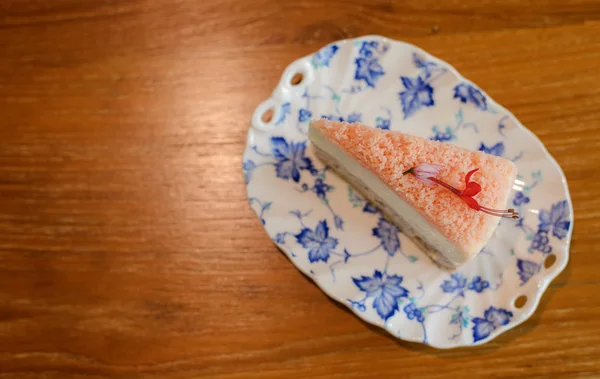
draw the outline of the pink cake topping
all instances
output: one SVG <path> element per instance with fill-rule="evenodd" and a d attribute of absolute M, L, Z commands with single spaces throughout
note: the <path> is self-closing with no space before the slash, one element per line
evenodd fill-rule
<path fill-rule="evenodd" d="M 439 180 L 455 188 L 463 188 L 466 173 L 476 168 L 473 178 L 482 188 L 473 198 L 479 203 L 497 209 L 504 208 L 516 171 L 515 165 L 509 160 L 480 152 L 473 152 L 448 143 L 442 143 L 400 133 L 373 128 L 357 123 L 334 122 L 322 119 L 314 122 L 310 125 L 319 129 L 329 140 L 337 145 L 364 167 L 372 172 L 411 206 L 419 211 L 449 240 L 466 253 L 472 254 L 475 248 L 488 240 L 499 219 L 470 208 L 460 197 L 442 186 L 425 184 L 413 175 L 403 175 L 404 172 L 424 162 L 429 162 L 443 165 L 438 174 Z"/>

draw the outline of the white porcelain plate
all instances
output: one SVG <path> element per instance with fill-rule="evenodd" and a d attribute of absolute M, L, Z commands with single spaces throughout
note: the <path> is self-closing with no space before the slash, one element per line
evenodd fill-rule
<path fill-rule="evenodd" d="M 242 163 L 249 201 L 270 236 L 298 269 L 312 279 L 329 296 L 346 305 L 361 319 L 385 329 L 398 338 L 444 348 L 482 344 L 531 317 L 548 285 L 567 265 L 573 218 L 572 205 L 564 174 L 540 141 L 511 114 L 446 63 L 411 45 L 376 36 L 334 42 L 314 54 L 295 61 L 286 70 L 272 96 L 258 107 L 253 116 Z M 475 259 L 451 273 L 437 267 L 403 234 L 332 171 L 328 171 L 313 154 L 307 139 L 308 120 L 322 117 L 335 120 L 358 121 L 384 129 L 395 130 L 505 157 L 514 161 L 520 171 L 509 200 L 522 216 L 519 221 L 504 219 L 490 242 Z M 525 305 L 516 307 L 515 299 L 526 296 Z M 263 114 L 274 111 L 270 121 L 263 121 Z"/>

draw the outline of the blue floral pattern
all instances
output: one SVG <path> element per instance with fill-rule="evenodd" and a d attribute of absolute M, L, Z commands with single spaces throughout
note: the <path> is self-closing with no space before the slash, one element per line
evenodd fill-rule
<path fill-rule="evenodd" d="M 279 116 L 275 123 L 276 126 L 281 124 L 285 121 L 287 114 L 288 116 L 291 112 L 291 103 L 287 102 L 286 102 L 281 105 Z"/>
<path fill-rule="evenodd" d="M 487 338 L 491 335 L 494 330 L 501 326 L 507 325 L 509 322 L 511 317 L 513 317 L 513 313 L 505 309 L 497 308 L 491 306 L 484 313 L 484 317 L 482 318 L 477 317 L 472 319 L 473 324 L 473 338 L 474 342 L 477 342 Z"/>
<path fill-rule="evenodd" d="M 553 204 L 550 211 L 545 210 L 541 210 L 539 214 L 539 231 L 548 232 L 552 231 L 553 236 L 559 239 L 565 238 L 569 230 L 570 225 L 568 204 L 566 200 Z"/>
<path fill-rule="evenodd" d="M 469 307 L 467 306 L 456 306 L 455 311 L 451 317 L 450 324 L 452 324 L 459 325 L 461 329 L 466 328 L 469 324 L 470 320 L 469 313 Z"/>
<path fill-rule="evenodd" d="M 333 190 L 333 186 L 331 186 L 325 183 L 321 178 L 317 178 L 313 187 L 313 190 L 318 197 L 323 199 L 326 197 L 327 193 Z"/>
<path fill-rule="evenodd" d="M 300 233 L 295 236 L 298 243 L 302 245 L 308 252 L 308 257 L 311 263 L 319 261 L 327 262 L 332 251 L 334 250 L 338 243 L 338 239 L 329 236 L 329 230 L 326 219 L 319 222 L 314 230 L 304 227 Z"/>
<path fill-rule="evenodd" d="M 361 318 L 384 327 L 401 338 L 444 347 L 485 342 L 506 329 L 507 325 L 523 321 L 522 311 L 511 314 L 506 293 L 515 290 L 537 299 L 536 284 L 558 270 L 543 270 L 546 254 L 554 253 L 563 265 L 572 224 L 571 205 L 551 183 L 557 183 L 556 169 L 536 155 L 536 148 L 527 147 L 514 138 L 522 132 L 517 121 L 500 108 L 480 90 L 459 76 L 444 63 L 420 51 L 409 49 L 412 60 L 397 66 L 396 52 L 383 59 L 388 49 L 384 39 L 361 38 L 354 43 L 341 41 L 325 47 L 303 62 L 303 69 L 313 70 L 309 80 L 301 82 L 277 109 L 275 125 L 251 132 L 241 166 L 248 190 L 250 206 L 264 225 L 270 237 L 302 271 L 339 300 L 345 301 Z M 512 161 L 524 157 L 525 164 L 518 163 L 519 174 L 509 201 L 522 216 L 518 221 L 503 220 L 499 229 L 501 235 L 510 229 L 516 243 L 501 251 L 491 244 L 474 259 L 487 261 L 462 267 L 452 274 L 439 270 L 399 228 L 387 220 L 380 211 L 314 157 L 308 142 L 308 121 L 319 117 L 339 121 L 362 122 L 384 130 L 401 130 L 442 142 L 451 142 L 496 156 L 505 156 L 521 146 L 522 150 Z M 339 70 L 344 63 L 350 63 L 351 71 L 342 84 L 332 70 Z M 508 266 L 498 267 L 498 259 L 509 261 Z M 542 172 L 552 176 L 552 181 L 543 181 Z M 392 90 L 397 96 L 378 96 Z M 452 80 L 438 81 L 445 74 Z M 301 204 L 303 210 L 290 210 Z M 529 168 L 533 161 L 541 166 Z M 491 266 L 495 270 L 481 270 Z"/>
<path fill-rule="evenodd" d="M 376 121 L 376 127 L 383 130 L 389 130 L 391 125 L 391 123 L 390 119 L 386 119 L 384 118 L 378 117 Z"/>
<path fill-rule="evenodd" d="M 300 170 L 313 170 L 312 162 L 310 158 L 306 157 L 306 142 L 288 142 L 282 137 L 271 137 L 271 145 L 273 157 L 278 161 L 275 163 L 276 173 L 277 177 L 288 180 L 291 179 L 295 182 L 300 182 Z"/>
<path fill-rule="evenodd" d="M 425 319 L 422 310 L 418 308 L 415 304 L 411 302 L 407 305 L 403 309 L 406 315 L 409 320 L 416 320 L 419 322 L 424 322 Z"/>
<path fill-rule="evenodd" d="M 399 94 L 399 98 L 405 120 L 424 107 L 431 107 L 436 104 L 433 98 L 434 90 L 431 83 L 444 74 L 447 70 L 438 66 L 435 62 L 425 60 L 417 54 L 413 52 L 413 63 L 420 71 L 419 75 L 415 77 L 403 76 L 399 77 L 404 88 Z"/>
<path fill-rule="evenodd" d="M 421 74 L 424 78 L 428 79 L 432 77 L 436 72 L 443 73 L 447 70 L 439 66 L 436 62 L 426 60 L 425 58 L 416 53 L 413 53 L 413 62 L 415 66 L 421 70 Z"/>
<path fill-rule="evenodd" d="M 455 115 L 454 125 L 446 125 L 445 129 L 440 126 L 436 125 L 432 126 L 432 132 L 435 134 L 429 139 L 440 142 L 444 142 L 453 141 L 457 139 L 458 132 L 462 130 L 469 129 L 473 130 L 477 134 L 480 132 L 476 124 L 472 122 L 465 122 L 463 112 L 460 107 Z"/>
<path fill-rule="evenodd" d="M 354 284 L 362 291 L 366 293 L 366 298 L 373 298 L 373 307 L 382 319 L 387 320 L 398 310 L 398 299 L 408 297 L 409 291 L 400 285 L 404 279 L 401 276 L 391 275 L 385 275 L 376 269 L 372 277 L 366 276 L 362 276 L 359 278 L 353 278 Z"/>
<path fill-rule="evenodd" d="M 489 146 L 482 142 L 479 147 L 479 151 L 481 151 L 488 154 L 501 157 L 505 156 L 505 146 L 503 142 L 497 142 L 496 144 Z M 510 158 L 513 162 L 517 161 L 519 159 L 523 156 L 523 152 L 519 152 L 514 158 Z"/>
<path fill-rule="evenodd" d="M 364 80 L 368 87 L 375 87 L 377 81 L 379 77 L 385 74 L 381 65 L 377 61 L 377 59 L 357 58 L 356 63 L 357 69 L 356 67 L 355 80 Z"/>
<path fill-rule="evenodd" d="M 483 292 L 485 289 L 490 287 L 490 285 L 488 281 L 484 280 L 482 280 L 480 276 L 474 276 L 472 280 L 468 287 L 468 289 L 476 292 L 479 293 Z"/>
<path fill-rule="evenodd" d="M 378 213 L 378 209 L 372 204 L 364 199 L 350 186 L 348 186 L 348 197 L 350 202 L 354 208 L 362 208 L 363 212 L 367 213 L 371 213 L 375 214 Z"/>
<path fill-rule="evenodd" d="M 349 114 L 346 121 L 350 123 L 359 122 L 363 121 L 362 120 L 362 116 L 361 113 L 355 112 L 350 114 Z"/>
<path fill-rule="evenodd" d="M 377 213 L 378 211 L 376 207 L 372 204 L 370 202 L 366 202 L 364 206 L 363 207 L 363 212 L 368 213 Z"/>
<path fill-rule="evenodd" d="M 352 93 L 356 93 L 368 88 L 375 88 L 377 81 L 386 73 L 379 62 L 379 59 L 388 49 L 387 45 L 376 41 L 364 41 L 358 44 L 360 46 L 357 57 L 354 61 L 355 67 L 354 80 L 360 82 L 364 83 L 367 87 L 353 87 L 345 92 Z"/>
<path fill-rule="evenodd" d="M 479 276 L 474 276 L 470 282 L 467 279 L 464 275 L 458 272 L 454 272 L 456 273 L 451 274 L 450 278 L 444 281 L 441 286 L 442 291 L 448 293 L 456 293 L 460 296 L 464 297 L 467 290 L 473 291 L 477 293 L 482 293 L 485 289 L 490 288 L 490 284 L 488 280 L 484 280 Z"/>
<path fill-rule="evenodd" d="M 538 230 L 538 232 L 534 235 L 531 246 L 531 250 L 536 250 L 541 252 L 544 254 L 548 254 L 552 252 L 552 247 L 553 246 L 549 245 L 548 231 Z"/>
<path fill-rule="evenodd" d="M 392 118 L 392 114 L 389 108 L 385 107 L 381 107 L 384 112 L 385 110 L 386 116 L 380 116 L 376 117 L 375 122 L 375 127 L 376 127 L 383 130 L 390 130 L 391 128 Z"/>
<path fill-rule="evenodd" d="M 330 62 L 340 48 L 337 45 L 333 44 L 328 46 L 327 46 L 322 49 L 313 55 L 311 62 L 314 68 L 329 67 Z"/>
<path fill-rule="evenodd" d="M 311 111 L 307 109 L 302 108 L 299 110 L 298 121 L 301 122 L 306 122 L 310 121 L 311 115 L 312 117 L 312 113 Z"/>
<path fill-rule="evenodd" d="M 412 56 L 413 63 L 416 68 L 419 69 L 420 73 L 419 75 L 427 81 L 431 83 L 441 76 L 443 76 L 448 70 L 447 68 L 438 64 L 438 63 L 415 52 L 413 52 Z"/>
<path fill-rule="evenodd" d="M 326 183 L 326 173 L 327 168 L 324 168 L 321 172 L 313 168 L 311 172 L 316 176 L 314 183 L 311 187 L 307 183 L 303 183 L 298 191 L 303 192 L 311 191 L 317 195 L 317 196 L 330 212 L 334 219 L 334 224 L 337 230 L 343 230 L 343 226 L 344 222 L 342 218 L 336 213 L 330 204 L 327 195 L 334 190 L 333 186 Z"/>
<path fill-rule="evenodd" d="M 441 286 L 441 289 L 445 292 L 449 293 L 460 292 L 465 288 L 467 284 L 467 280 L 462 274 L 458 273 L 453 273 L 449 279 L 444 281 Z"/>
<path fill-rule="evenodd" d="M 494 145 L 489 147 L 482 143 L 481 144 L 478 150 L 488 154 L 496 156 L 502 156 L 504 155 L 505 147 L 503 142 L 499 142 Z"/>
<path fill-rule="evenodd" d="M 348 185 L 348 198 L 350 203 L 352 204 L 353 208 L 358 208 L 364 206 L 365 201 L 359 193 L 355 190 L 354 190 L 352 186 Z"/>
<path fill-rule="evenodd" d="M 380 239 L 381 244 L 386 252 L 391 256 L 395 255 L 400 247 L 400 241 L 398 235 L 400 231 L 396 226 L 385 219 L 382 216 L 379 220 L 377 227 L 372 230 L 372 234 Z"/>
<path fill-rule="evenodd" d="M 332 121 L 340 122 L 344 122 L 345 120 L 342 116 L 338 115 L 330 114 L 326 115 L 322 115 L 321 118 L 326 119 Z"/>
<path fill-rule="evenodd" d="M 534 276 L 540 271 L 541 265 L 529 260 L 517 259 L 518 274 L 521 281 L 521 285 L 525 284 Z"/>
<path fill-rule="evenodd" d="M 362 115 L 357 112 L 349 114 L 346 118 L 341 115 L 333 115 L 335 114 L 324 115 L 321 117 L 332 121 L 345 122 L 352 123 L 357 122 L 361 122 L 362 120 Z"/>
<path fill-rule="evenodd" d="M 253 172 L 256 167 L 255 163 L 251 160 L 244 160 L 242 168 L 243 168 L 244 178 L 245 184 L 247 184 L 250 182 L 252 175 Z"/>
<path fill-rule="evenodd" d="M 446 127 L 446 129 L 445 130 L 441 130 L 437 127 L 439 126 L 434 126 L 433 125 L 432 130 L 434 132 L 434 136 L 429 139 L 432 140 L 440 142 L 446 142 L 456 140 L 456 136 L 453 131 L 450 127 Z"/>
<path fill-rule="evenodd" d="M 414 114 L 423 107 L 432 107 L 435 103 L 433 97 L 433 88 L 420 77 L 413 78 L 402 76 L 401 79 L 404 89 L 399 95 L 402 107 L 403 114 L 405 119 Z"/>
<path fill-rule="evenodd" d="M 524 204 L 528 204 L 530 202 L 530 198 L 526 195 L 525 195 L 523 191 L 517 191 L 513 200 L 513 204 L 517 207 L 518 207 Z"/>
<path fill-rule="evenodd" d="M 538 216 L 539 220 L 538 229 L 532 237 L 531 244 L 529 250 L 531 252 L 538 251 L 544 254 L 550 254 L 552 251 L 552 246 L 550 243 L 550 236 L 554 237 L 560 240 L 567 236 L 571 224 L 570 217 L 570 212 L 566 200 L 562 200 L 552 205 L 550 210 L 540 210 Z"/>
<path fill-rule="evenodd" d="M 498 122 L 497 129 L 498 133 L 503 137 L 506 138 L 508 137 L 504 134 L 504 130 L 506 129 L 506 121 L 510 118 L 506 115 L 505 115 L 501 117 L 501 118 Z"/>
<path fill-rule="evenodd" d="M 467 83 L 461 83 L 454 88 L 454 98 L 459 99 L 463 103 L 473 104 L 476 108 L 484 111 L 488 109 L 486 97 L 484 95 L 481 91 L 472 85 Z"/>

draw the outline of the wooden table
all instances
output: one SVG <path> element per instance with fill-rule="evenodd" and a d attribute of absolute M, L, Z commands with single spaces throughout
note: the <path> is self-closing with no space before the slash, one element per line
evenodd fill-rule
<path fill-rule="evenodd" d="M 0 9 L 0 378 L 311 378 L 600 377 L 600 236 L 600 199 L 600 4 L 594 0 L 506 1 L 501 6 L 485 0 L 366 2 L 355 0 L 242 1 L 222 0 L 3 0 Z M 527 322 L 480 348 L 443 351 L 397 341 L 378 329 L 367 325 L 327 297 L 274 247 L 247 203 L 241 168 L 241 159 L 251 112 L 269 94 L 287 63 L 337 39 L 374 33 L 408 41 L 447 61 L 511 111 L 542 140 L 561 165 L 569 181 L 576 217 L 569 267 L 552 284 L 536 314 Z"/>

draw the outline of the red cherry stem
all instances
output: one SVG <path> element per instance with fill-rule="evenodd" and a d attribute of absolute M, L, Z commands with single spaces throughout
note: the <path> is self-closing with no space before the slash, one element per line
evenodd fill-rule
<path fill-rule="evenodd" d="M 461 191 L 442 181 L 434 177 L 428 177 L 428 179 L 442 186 L 451 191 L 455 194 L 459 196 Z"/>

